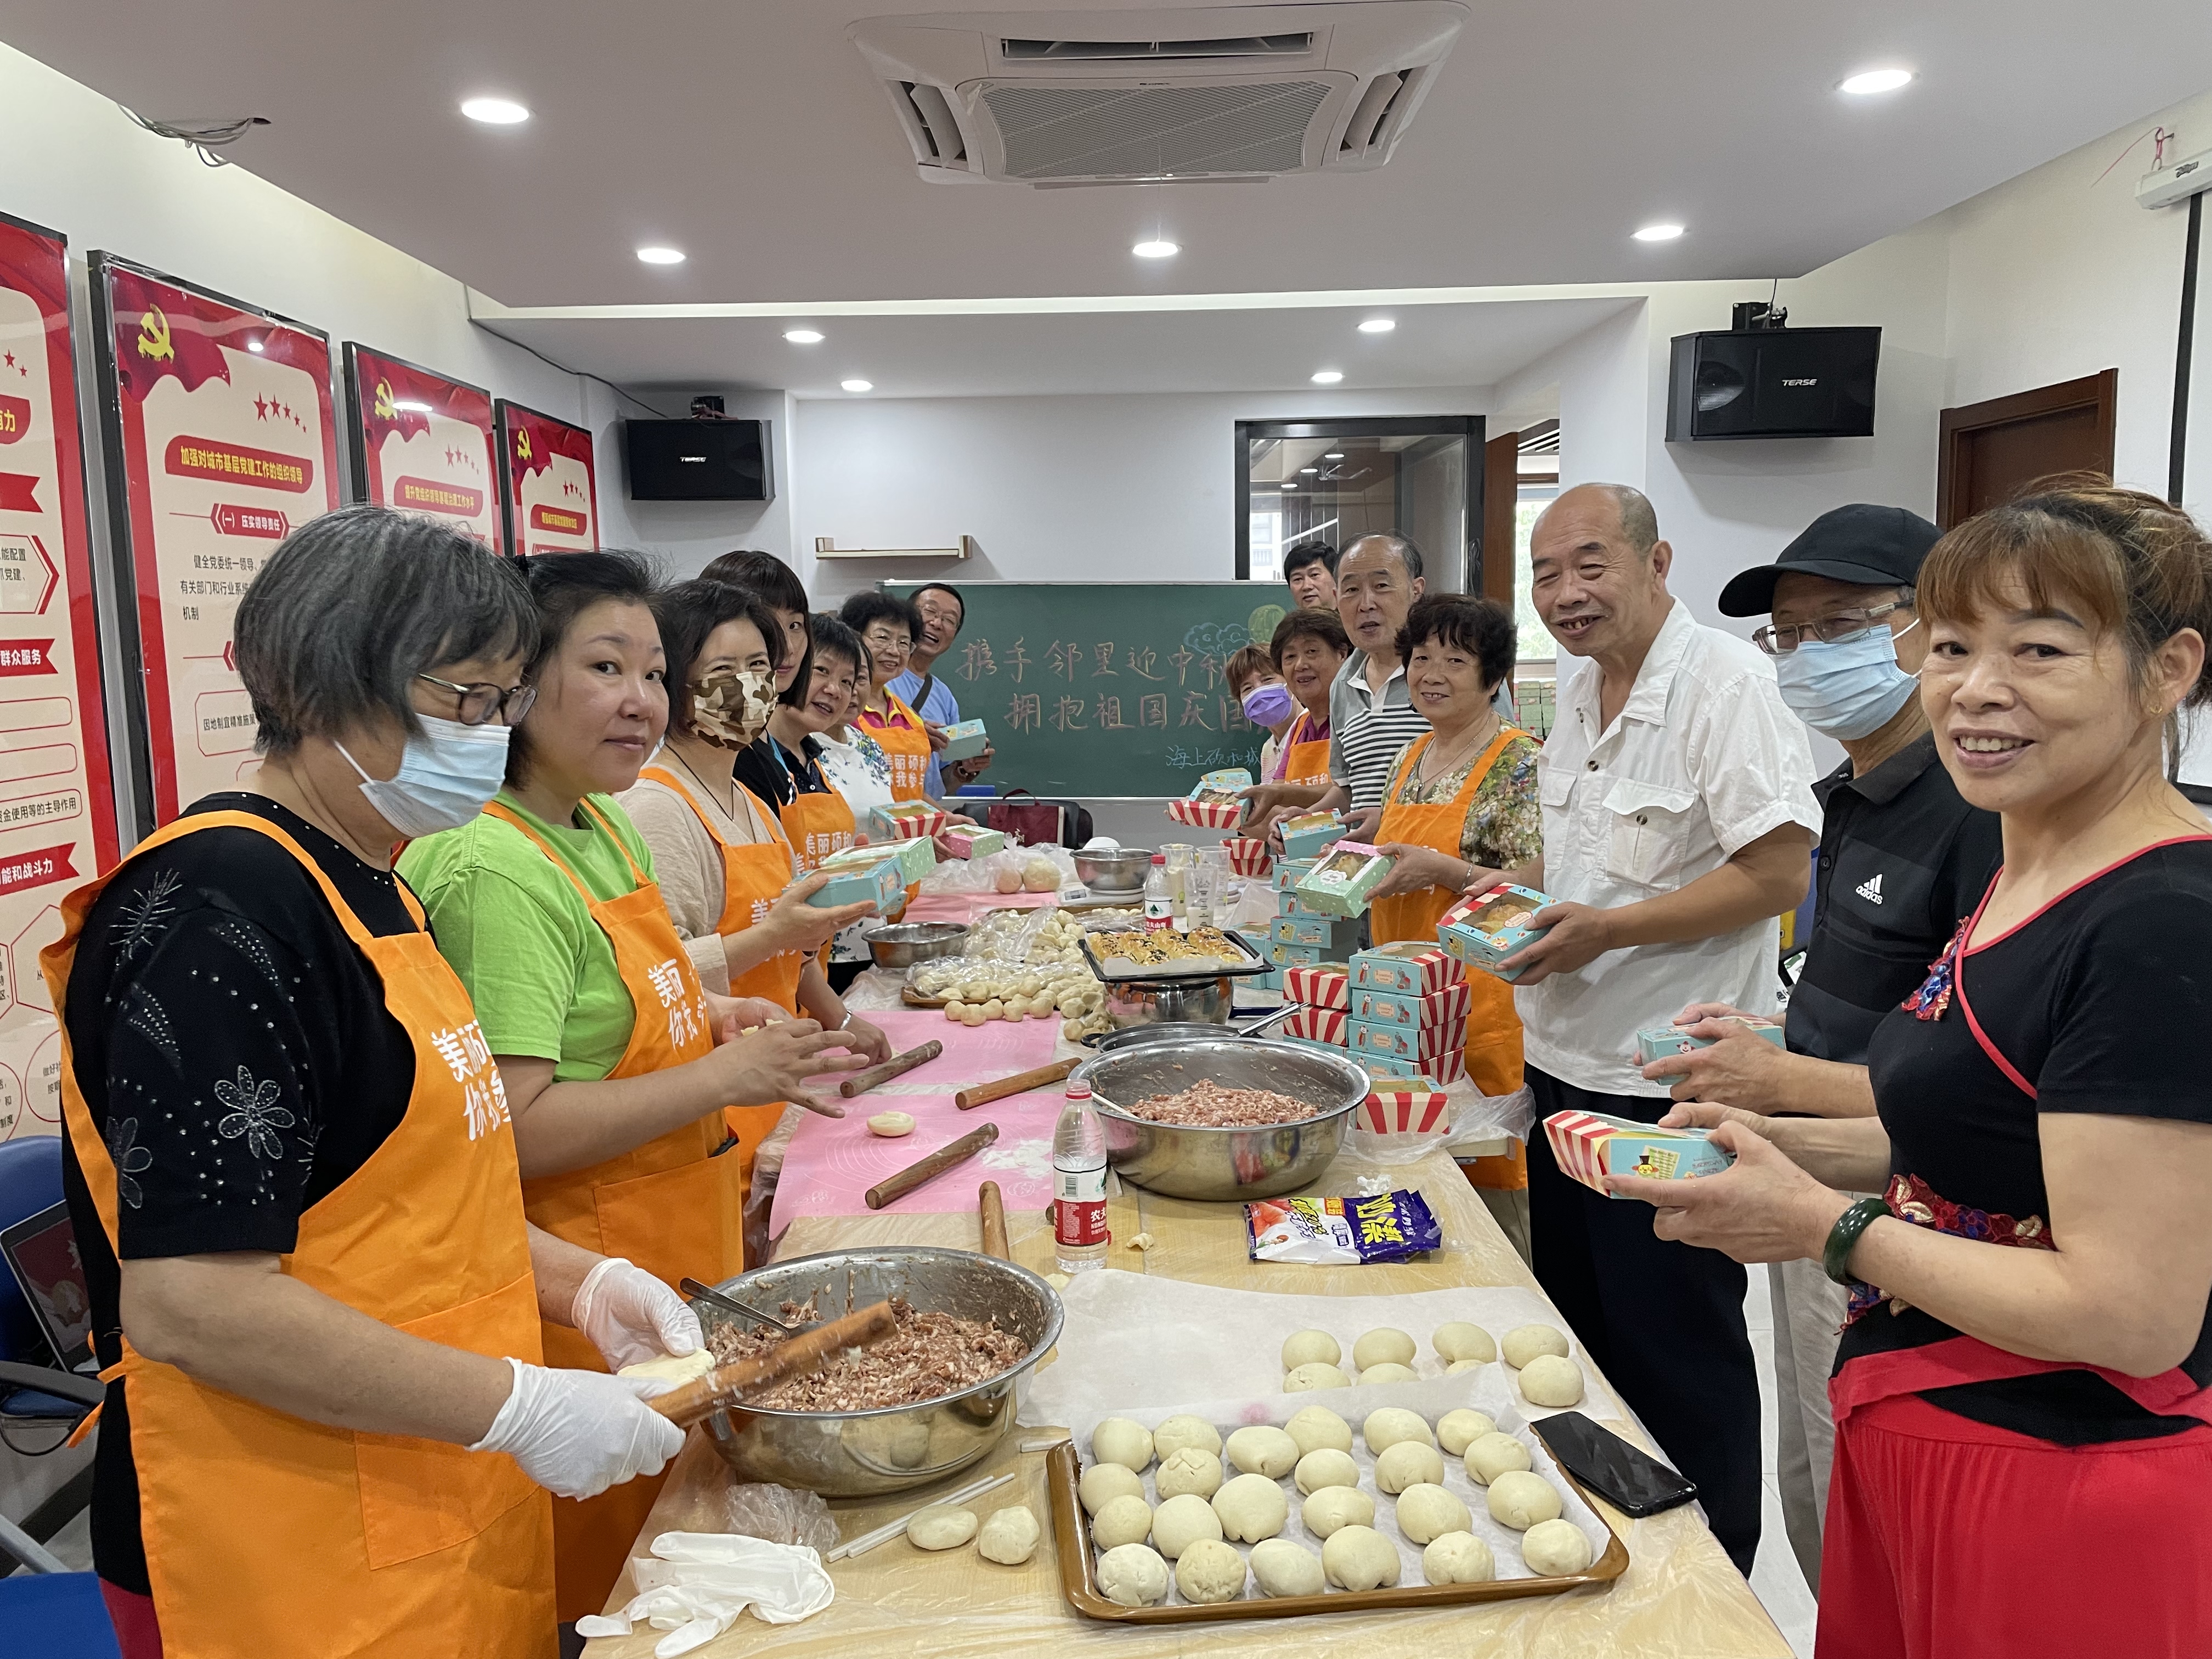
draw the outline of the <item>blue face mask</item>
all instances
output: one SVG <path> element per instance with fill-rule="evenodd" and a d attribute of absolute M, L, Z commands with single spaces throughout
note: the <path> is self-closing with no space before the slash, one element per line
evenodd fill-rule
<path fill-rule="evenodd" d="M 398 774 L 386 781 L 372 778 L 341 744 L 336 746 L 362 775 L 360 788 L 369 803 L 400 836 L 415 839 L 470 823 L 497 793 L 503 781 L 510 732 L 508 726 L 496 722 L 475 726 L 418 714 L 423 732 L 407 738 Z"/>
<path fill-rule="evenodd" d="M 1887 627 L 1876 625 L 1836 642 L 1804 640 L 1795 651 L 1774 659 L 1780 693 L 1784 702 L 1812 729 L 1841 741 L 1856 740 L 1878 730 L 1899 712 L 1919 688 L 1917 678 L 1903 670 L 1897 661 L 1894 635 Z"/>
<path fill-rule="evenodd" d="M 1251 689 L 1240 702 L 1246 719 L 1262 727 L 1273 727 L 1290 719 L 1295 708 L 1291 694 L 1281 684 L 1264 684 Z"/>

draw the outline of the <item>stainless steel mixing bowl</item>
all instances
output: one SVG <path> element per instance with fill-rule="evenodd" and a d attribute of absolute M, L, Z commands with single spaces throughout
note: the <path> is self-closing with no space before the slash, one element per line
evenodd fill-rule
<path fill-rule="evenodd" d="M 1153 849 L 1126 848 L 1113 851 L 1076 850 L 1073 854 L 1077 877 L 1096 894 L 1140 893 L 1148 872 Z"/>
<path fill-rule="evenodd" d="M 1231 1011 L 1233 981 L 1228 976 L 1152 981 L 1138 980 L 1103 981 L 1106 1013 L 1117 1030 L 1160 1023 L 1224 1024 Z"/>
<path fill-rule="evenodd" d="M 1062 1328 L 1063 1309 L 1057 1293 L 1036 1273 L 980 1253 L 931 1247 L 883 1247 L 826 1253 L 771 1264 L 717 1285 L 723 1292 L 765 1309 L 814 1299 L 817 1316 L 825 1320 L 898 1296 L 921 1310 L 993 1320 L 1030 1345 L 1026 1357 L 1006 1372 L 963 1391 L 921 1404 L 845 1413 L 797 1412 L 739 1407 L 720 1409 L 707 1419 L 706 1429 L 721 1458 L 743 1479 L 811 1491 L 830 1497 L 882 1496 L 932 1482 L 979 1461 L 998 1443 L 1015 1421 L 1017 1383 L 1051 1350 Z M 732 1319 L 704 1301 L 693 1304 L 708 1334 Z"/>
<path fill-rule="evenodd" d="M 1069 1080 L 1091 1084 L 1108 1142 L 1109 1164 L 1126 1181 L 1169 1196 L 1206 1200 L 1243 1201 L 1291 1192 L 1314 1181 L 1337 1154 L 1346 1125 L 1372 1088 L 1369 1073 L 1350 1058 L 1296 1044 L 1224 1034 L 1218 1036 L 1152 1042 L 1103 1053 L 1079 1066 Z M 1258 1128 L 1203 1128 L 1156 1123 L 1132 1116 L 1115 1103 L 1181 1092 L 1203 1079 L 1231 1087 L 1270 1090 L 1320 1108 L 1316 1116 L 1286 1124 Z"/>
<path fill-rule="evenodd" d="M 969 929 L 966 925 L 939 922 L 890 924 L 867 930 L 861 934 L 877 966 L 900 970 L 923 960 L 958 955 Z"/>

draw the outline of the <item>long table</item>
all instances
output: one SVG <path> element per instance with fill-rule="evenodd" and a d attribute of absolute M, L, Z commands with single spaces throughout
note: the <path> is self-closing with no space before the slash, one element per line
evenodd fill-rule
<path fill-rule="evenodd" d="M 831 1568 L 838 1598 L 827 1611 L 797 1626 L 769 1626 L 746 1615 L 696 1654 L 717 1659 L 851 1659 L 857 1654 L 1113 1656 L 1113 1659 L 1181 1659 L 1187 1654 L 1279 1659 L 1280 1655 L 1504 1659 L 1601 1653 L 1626 1659 L 1788 1659 L 1791 1650 L 1692 1507 L 1634 1522 L 1600 1502 L 1599 1510 L 1627 1544 L 1631 1565 L 1608 1588 L 1448 1610 L 1144 1628 L 1109 1626 L 1079 1618 L 1062 1600 L 1054 1562 L 1042 1455 L 1018 1449 L 1051 1433 L 1015 1426 L 992 1458 L 939 1484 L 886 1499 L 834 1502 L 830 1509 L 847 1538 L 883 1524 L 981 1474 L 1013 1471 L 1016 1481 L 977 1500 L 978 1513 L 1025 1501 L 1047 1530 L 1036 1556 L 1021 1568 L 995 1566 L 970 1548 L 927 1555 L 901 1539 Z M 1266 1293 L 1375 1295 L 1494 1285 L 1541 1290 L 1452 1160 L 1439 1152 L 1398 1173 L 1398 1184 L 1419 1188 L 1442 1222 L 1446 1247 L 1413 1262 L 1334 1268 L 1249 1262 L 1238 1206 L 1168 1199 L 1126 1186 L 1109 1199 L 1110 1269 Z M 867 1245 L 909 1244 L 980 1248 L 978 1221 L 970 1213 L 817 1216 L 795 1221 L 776 1249 L 779 1259 Z M 695 1432 L 641 1534 L 639 1553 L 663 1530 L 720 1530 L 729 1474 L 702 1434 Z M 1052 1267 L 1052 1237 L 1038 1210 L 1009 1215 L 1013 1257 L 1039 1273 Z M 1630 1437 L 1650 1443 L 1603 1381 L 1583 1409 Z M 648 1659 L 659 1632 L 589 1642 L 586 1659 Z M 1307 1190 L 1325 1194 L 1351 1191 L 1353 1176 L 1338 1164 Z M 627 1571 L 608 1603 L 617 1610 L 634 1594 Z M 1142 1231 L 1152 1236 L 1149 1250 L 1126 1248 Z M 948 1048 L 964 1028 L 947 1026 Z"/>

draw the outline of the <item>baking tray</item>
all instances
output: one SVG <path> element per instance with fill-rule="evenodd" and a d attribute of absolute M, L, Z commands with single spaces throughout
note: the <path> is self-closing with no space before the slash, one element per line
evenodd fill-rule
<path fill-rule="evenodd" d="M 1078 947 L 1097 978 L 1108 984 L 1184 981 L 1262 974 L 1269 970 L 1271 964 L 1242 933 L 1233 929 L 1224 929 L 1224 935 L 1244 953 L 1246 960 L 1234 963 L 1214 959 L 1194 961 L 1184 968 L 1164 964 L 1146 964 L 1127 972 L 1109 972 L 1094 951 L 1092 941 L 1100 935 L 1085 933 Z"/>
<path fill-rule="evenodd" d="M 1133 1608 L 1108 1599 L 1098 1588 L 1092 1547 L 1079 1495 L 1080 1459 L 1073 1440 L 1062 1440 L 1047 1453 L 1047 1481 L 1055 1547 L 1064 1595 L 1071 1607 L 1086 1618 L 1128 1625 L 1164 1625 L 1300 1617 L 1314 1614 L 1437 1607 L 1548 1595 L 1612 1581 L 1625 1572 L 1630 1557 L 1611 1522 L 1606 1522 L 1609 1540 L 1604 1553 L 1585 1571 L 1577 1575 L 1518 1578 L 1443 1586 L 1414 1585 L 1364 1591 L 1334 1590 L 1320 1595 L 1272 1598 L 1255 1594 L 1232 1601 L 1209 1605 L 1164 1604 Z M 1595 1498 L 1561 1464 L 1557 1473 L 1605 1520 Z"/>

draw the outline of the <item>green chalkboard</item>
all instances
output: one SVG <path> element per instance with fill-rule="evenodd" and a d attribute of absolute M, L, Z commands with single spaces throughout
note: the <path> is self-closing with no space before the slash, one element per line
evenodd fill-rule
<path fill-rule="evenodd" d="M 988 781 L 1055 796 L 1181 796 L 1206 771 L 1225 767 L 1255 769 L 1265 732 L 1246 720 L 1222 678 L 1226 659 L 1248 642 L 1267 643 L 1285 611 L 1279 586 L 1261 582 L 1095 583 L 959 582 L 966 609 L 963 633 L 933 672 L 955 693 L 963 717 L 985 720 L 997 753 Z M 884 589 L 909 599 L 920 583 L 886 582 Z"/>

